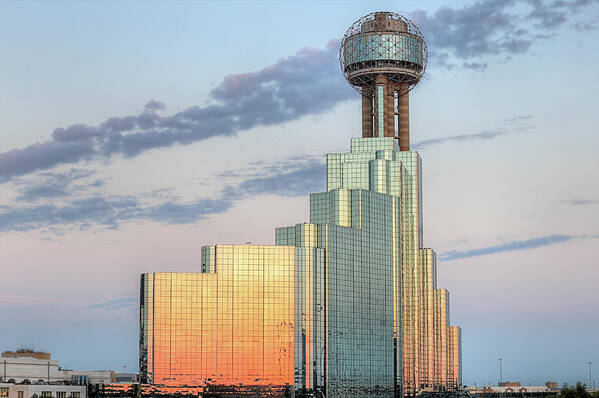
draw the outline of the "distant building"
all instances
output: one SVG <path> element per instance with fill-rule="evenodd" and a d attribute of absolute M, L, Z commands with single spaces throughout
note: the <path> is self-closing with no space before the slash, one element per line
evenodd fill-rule
<path fill-rule="evenodd" d="M 550 382 L 546 382 L 545 385 L 546 386 L 551 390 L 557 390 L 559 389 L 558 384 L 557 382 L 553 382 L 549 381 Z"/>
<path fill-rule="evenodd" d="M 51 360 L 51 353 L 40 352 L 36 352 L 32 350 L 26 350 L 22 349 L 14 352 L 7 351 L 2 353 L 0 357 L 0 381 L 15 383 L 28 382 L 32 383 L 36 382 L 53 383 L 51 382 L 70 381 L 72 371 L 61 369 L 57 360 Z"/>
<path fill-rule="evenodd" d="M 71 371 L 71 381 L 77 384 L 93 384 L 104 385 L 113 383 L 117 382 L 114 371 L 109 370 L 94 370 L 90 371 Z"/>
<path fill-rule="evenodd" d="M 30 398 L 34 397 L 45 398 L 87 398 L 86 386 L 70 385 L 47 385 L 42 384 L 36 385 L 5 383 L 0 383 L 0 397 L 5 398 Z"/>
<path fill-rule="evenodd" d="M 115 371 L 114 376 L 116 384 L 117 383 L 125 383 L 125 384 L 138 382 L 139 380 L 138 374 L 134 373 L 126 373 L 124 372 L 120 373 L 116 373 Z"/>
<path fill-rule="evenodd" d="M 500 382 L 498 383 L 498 387 L 520 387 L 521 385 L 522 384 L 518 381 L 510 382 L 511 381 L 507 381 L 503 382 Z"/>
<path fill-rule="evenodd" d="M 472 396 L 476 396 L 485 395 L 519 393 L 517 394 L 526 393 L 536 393 L 549 392 L 553 391 L 546 385 L 540 386 L 521 386 L 520 382 L 503 382 L 498 386 L 488 386 L 480 387 L 472 386 L 469 391 Z"/>
<path fill-rule="evenodd" d="M 53 360 L 50 353 L 33 351 L 28 349 L 21 349 L 13 352 L 8 351 L 1 354 L 0 359 L 0 382 L 7 383 L 43 384 L 60 383 L 65 383 L 81 385 L 93 384 L 106 385 L 118 382 L 123 383 L 130 383 L 137 380 L 137 375 L 133 373 L 116 373 L 111 370 L 74 371 L 61 368 L 58 360 Z M 0 394 L 0 398 L 5 397 Z"/>

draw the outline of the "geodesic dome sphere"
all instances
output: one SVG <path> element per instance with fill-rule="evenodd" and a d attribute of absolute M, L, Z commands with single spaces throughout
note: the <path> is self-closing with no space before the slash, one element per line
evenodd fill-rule
<path fill-rule="evenodd" d="M 377 75 L 384 74 L 388 80 L 398 83 L 408 83 L 409 89 L 413 88 L 420 80 L 426 69 L 428 55 L 426 44 L 421 33 L 414 23 L 401 15 L 391 12 L 373 12 L 361 18 L 352 24 L 345 34 L 341 43 L 339 54 L 340 67 L 346 80 L 360 93 L 373 88 Z"/>

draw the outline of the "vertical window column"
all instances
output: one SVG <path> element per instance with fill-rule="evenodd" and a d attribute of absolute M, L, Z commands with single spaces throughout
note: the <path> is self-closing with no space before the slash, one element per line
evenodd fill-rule
<path fill-rule="evenodd" d="M 378 129 L 378 137 L 384 137 L 384 102 L 385 104 L 384 97 L 384 85 L 377 85 L 377 107 Z"/>

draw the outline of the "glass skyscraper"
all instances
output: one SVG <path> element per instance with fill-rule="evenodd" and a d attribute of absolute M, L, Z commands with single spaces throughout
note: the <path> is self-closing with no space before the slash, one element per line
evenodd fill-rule
<path fill-rule="evenodd" d="M 395 137 L 352 138 L 350 153 L 328 154 L 326 192 L 310 194 L 310 222 L 275 229 L 275 246 L 237 245 L 219 245 L 202 247 L 201 273 L 143 273 L 141 280 L 140 373 L 146 383 L 170 385 L 230 386 L 261 389 L 287 394 L 333 397 L 393 397 L 428 390 L 454 389 L 461 385 L 461 332 L 459 327 L 449 325 L 449 295 L 447 290 L 437 288 L 435 251 L 423 247 L 422 202 L 422 163 L 417 151 L 400 151 Z"/>

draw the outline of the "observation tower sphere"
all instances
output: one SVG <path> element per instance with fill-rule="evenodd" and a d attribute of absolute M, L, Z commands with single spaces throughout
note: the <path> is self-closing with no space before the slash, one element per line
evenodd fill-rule
<path fill-rule="evenodd" d="M 364 138 L 373 137 L 396 137 L 399 141 L 400 150 L 409 150 L 409 92 L 420 80 L 426 70 L 428 53 L 424 38 L 414 23 L 401 15 L 391 12 L 373 12 L 361 18 L 352 24 L 345 34 L 340 46 L 339 59 L 342 72 L 348 83 L 362 95 L 362 134 Z"/>

